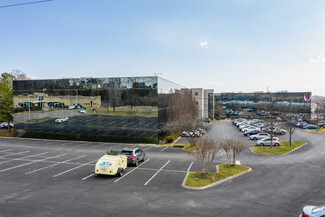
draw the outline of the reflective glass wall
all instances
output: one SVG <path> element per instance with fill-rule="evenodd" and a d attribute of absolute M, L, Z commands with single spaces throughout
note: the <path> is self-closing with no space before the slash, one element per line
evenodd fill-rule
<path fill-rule="evenodd" d="M 151 77 L 132 77 L 110 78 L 80 78 L 45 80 L 32 80 L 14 81 L 14 119 L 17 135 L 24 137 L 75 139 L 97 141 L 128 142 L 142 142 L 157 143 L 158 139 L 158 79 L 155 75 Z"/>
<path fill-rule="evenodd" d="M 215 94 L 215 102 L 222 105 L 227 115 L 236 115 L 247 114 L 252 115 L 252 112 L 258 115 L 265 116 L 269 107 L 284 113 L 288 112 L 290 108 L 293 113 L 306 115 L 311 113 L 311 102 L 310 98 L 312 93 L 310 92 L 266 92 L 268 93 L 260 92 L 255 93 L 223 93 Z"/>

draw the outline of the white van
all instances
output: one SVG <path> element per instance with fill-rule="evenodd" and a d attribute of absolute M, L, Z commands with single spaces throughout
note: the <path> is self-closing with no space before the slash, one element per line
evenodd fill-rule
<path fill-rule="evenodd" d="M 114 175 L 121 176 L 123 175 L 123 171 L 127 168 L 127 156 L 125 155 L 120 151 L 110 150 L 112 151 L 109 151 L 97 161 L 95 168 L 95 174 L 110 175 Z"/>

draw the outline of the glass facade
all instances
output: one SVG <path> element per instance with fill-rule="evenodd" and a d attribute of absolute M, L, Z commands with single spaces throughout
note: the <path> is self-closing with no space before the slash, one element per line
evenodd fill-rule
<path fill-rule="evenodd" d="M 310 98 L 312 93 L 310 92 L 266 92 L 268 93 L 260 92 L 256 93 L 223 93 L 215 94 L 215 103 L 222 105 L 228 115 L 230 114 L 233 115 L 233 114 L 237 115 L 244 111 L 255 112 L 259 114 L 265 114 L 268 107 L 276 107 L 277 110 L 287 112 L 290 106 L 292 112 L 297 113 L 306 114 L 310 114 L 311 110 L 311 101 L 305 100 Z"/>
<path fill-rule="evenodd" d="M 97 141 L 136 142 L 142 142 L 157 143 L 158 139 L 158 76 L 150 77 L 130 77 L 108 78 L 73 78 L 45 80 L 24 80 L 14 81 L 14 121 L 17 135 L 24 137 L 86 140 Z M 163 87 L 164 92 L 167 86 Z"/>

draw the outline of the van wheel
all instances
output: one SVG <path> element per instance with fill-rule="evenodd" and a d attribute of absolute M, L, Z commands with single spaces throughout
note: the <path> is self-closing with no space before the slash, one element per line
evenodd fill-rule
<path fill-rule="evenodd" d="M 255 138 L 254 136 L 254 140 L 257 140 L 256 136 Z"/>
<path fill-rule="evenodd" d="M 145 156 L 144 154 L 142 161 L 144 162 L 145 160 Z"/>
<path fill-rule="evenodd" d="M 118 174 L 117 172 L 118 177 L 122 177 L 123 175 L 123 170 L 124 169 L 120 168 Z"/>
<path fill-rule="evenodd" d="M 260 146 L 264 146 L 264 143 L 260 143 Z"/>
<path fill-rule="evenodd" d="M 138 160 L 136 160 L 134 165 L 136 166 L 140 165 L 139 164 Z"/>

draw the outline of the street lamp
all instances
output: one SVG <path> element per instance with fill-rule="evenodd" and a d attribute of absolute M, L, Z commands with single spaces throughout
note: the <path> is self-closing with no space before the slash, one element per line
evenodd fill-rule
<path fill-rule="evenodd" d="M 29 119 L 27 120 L 30 120 L 30 98 L 29 97 L 35 96 L 32 94 L 23 93 L 22 95 L 23 95 L 28 97 L 28 101 L 29 113 Z"/>

